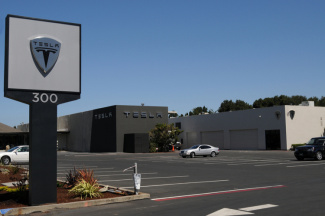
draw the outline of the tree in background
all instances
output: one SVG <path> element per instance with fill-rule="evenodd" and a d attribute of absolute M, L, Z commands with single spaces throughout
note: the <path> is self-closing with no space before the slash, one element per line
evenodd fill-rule
<path fill-rule="evenodd" d="M 157 146 L 159 151 L 169 151 L 169 145 L 172 144 L 176 143 L 178 140 L 178 135 L 183 132 L 179 129 L 180 128 L 174 126 L 174 124 L 157 124 L 154 129 L 152 129 L 149 133 L 150 141 L 151 145 L 156 146 Z"/>
<path fill-rule="evenodd" d="M 169 113 L 169 118 L 179 117 L 178 116 L 178 114 L 176 113 L 171 113 L 170 115 Z"/>
<path fill-rule="evenodd" d="M 253 105 L 251 105 L 241 100 L 236 100 L 235 102 L 231 100 L 225 100 L 221 103 L 219 108 L 216 112 L 225 112 L 241 110 L 245 110 L 255 108 L 259 108 L 276 106 L 283 105 L 298 105 L 302 103 L 304 101 L 314 101 L 315 106 L 318 106 L 325 107 L 325 98 L 323 95 L 320 99 L 316 97 L 312 97 L 308 98 L 304 96 L 299 95 L 289 96 L 283 95 L 279 95 L 281 96 L 268 97 L 263 99 L 261 98 L 254 101 Z M 185 116 L 199 115 L 203 113 L 216 113 L 212 110 L 208 111 L 207 107 L 203 106 L 204 107 L 199 107 L 193 108 L 190 112 L 185 114 Z M 179 116 L 183 118 L 183 115 Z"/>
<path fill-rule="evenodd" d="M 308 99 L 304 96 L 299 95 L 295 95 L 290 97 L 285 95 L 282 95 L 278 96 L 274 96 L 273 98 L 269 98 L 259 99 L 254 101 L 253 106 L 255 108 L 269 107 L 281 105 L 298 105 L 302 103 L 304 101 L 310 100 L 315 101 L 315 105 L 317 106 L 319 105 L 318 102 L 319 101 L 317 97 L 312 97 Z"/>
<path fill-rule="evenodd" d="M 324 108 L 325 104 L 325 98 L 323 95 L 320 100 L 319 98 L 318 105 L 319 106 L 323 106 Z M 315 105 L 316 105 L 316 104 L 315 103 Z"/>
<path fill-rule="evenodd" d="M 224 100 L 221 104 L 218 110 L 218 112 L 225 112 L 241 110 L 252 109 L 253 107 L 249 104 L 241 100 L 236 100 L 236 102 L 234 102 L 231 100 Z"/>
<path fill-rule="evenodd" d="M 204 106 L 202 107 L 197 107 L 192 109 L 192 111 L 189 111 L 191 112 L 185 114 L 185 116 L 190 115 L 188 116 L 199 115 L 206 113 L 209 113 L 210 114 L 215 112 L 211 109 L 209 111 L 208 108 Z"/>
<path fill-rule="evenodd" d="M 312 97 L 308 98 L 308 101 L 314 101 L 315 106 L 319 106 L 320 100 L 316 97 Z M 323 97 L 322 96 L 322 98 L 323 98 Z"/>

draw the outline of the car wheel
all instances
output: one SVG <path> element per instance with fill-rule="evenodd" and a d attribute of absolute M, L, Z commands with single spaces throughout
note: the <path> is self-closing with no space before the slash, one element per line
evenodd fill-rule
<path fill-rule="evenodd" d="M 297 160 L 301 161 L 305 159 L 302 157 L 297 157 L 296 156 Z"/>
<path fill-rule="evenodd" d="M 315 159 L 318 160 L 322 160 L 323 158 L 322 152 L 318 151 L 317 150 Z"/>
<path fill-rule="evenodd" d="M 211 152 L 210 156 L 213 157 L 217 156 L 215 155 L 217 154 L 213 151 L 214 152 Z"/>
<path fill-rule="evenodd" d="M 194 158 L 195 157 L 195 153 L 193 152 L 191 152 L 190 155 L 191 158 Z"/>
<path fill-rule="evenodd" d="M 181 156 L 184 158 L 186 158 L 186 156 Z"/>
<path fill-rule="evenodd" d="M 2 163 L 5 165 L 9 165 L 10 163 L 10 158 L 7 156 L 5 156 L 1 158 Z"/>

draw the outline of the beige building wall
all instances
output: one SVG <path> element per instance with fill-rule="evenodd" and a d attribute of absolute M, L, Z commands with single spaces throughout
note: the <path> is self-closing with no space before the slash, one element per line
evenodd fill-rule
<path fill-rule="evenodd" d="M 310 138 L 315 137 L 324 136 L 324 131 L 325 123 L 324 125 L 325 115 L 325 108 L 323 107 L 296 106 L 285 106 L 286 120 L 287 144 L 289 147 L 293 144 L 306 143 Z M 290 117 L 290 110 L 294 111 L 294 115 Z"/>

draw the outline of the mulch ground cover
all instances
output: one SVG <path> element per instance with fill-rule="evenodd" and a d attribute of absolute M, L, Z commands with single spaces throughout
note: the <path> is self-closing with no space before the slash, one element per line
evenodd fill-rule
<path fill-rule="evenodd" d="M 8 192 L 0 189 L 0 209 L 14 208 L 21 207 L 25 207 L 29 206 L 28 203 L 28 189 L 23 192 Z M 120 197 L 125 195 L 108 192 L 102 193 L 102 196 L 99 198 L 91 198 L 81 199 L 80 197 L 76 197 L 72 194 L 67 191 L 72 188 L 65 184 L 57 188 L 57 203 L 64 203 L 81 201 L 88 200 L 100 199 Z M 26 171 L 23 169 L 18 169 L 7 166 L 0 166 L 0 186 L 2 186 L 2 183 L 14 182 L 22 178 L 23 174 Z M 3 169 L 9 170 L 9 173 L 4 174 Z"/>

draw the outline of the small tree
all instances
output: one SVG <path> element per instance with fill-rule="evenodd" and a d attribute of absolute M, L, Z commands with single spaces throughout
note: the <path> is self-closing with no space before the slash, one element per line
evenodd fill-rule
<path fill-rule="evenodd" d="M 218 110 L 218 112 L 226 112 L 231 111 L 244 110 L 251 109 L 252 107 L 252 106 L 245 102 L 241 100 L 237 100 L 234 102 L 231 100 L 224 100 L 221 104 Z"/>
<path fill-rule="evenodd" d="M 208 113 L 210 114 L 215 113 L 212 109 L 208 110 L 208 108 L 204 106 L 202 107 L 198 106 L 200 107 L 196 107 L 194 108 L 190 111 L 188 112 L 190 113 L 186 113 L 185 116 L 187 116 L 200 115 L 204 113 Z"/>
<path fill-rule="evenodd" d="M 169 145 L 177 142 L 178 140 L 178 135 L 183 131 L 179 130 L 179 128 L 174 126 L 174 124 L 157 124 L 154 129 L 152 129 L 149 133 L 150 138 L 150 142 L 155 144 L 161 152 L 162 151 L 168 151 L 169 149 Z"/>

